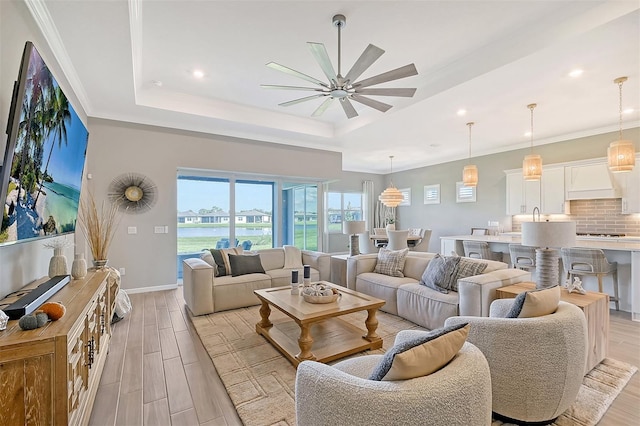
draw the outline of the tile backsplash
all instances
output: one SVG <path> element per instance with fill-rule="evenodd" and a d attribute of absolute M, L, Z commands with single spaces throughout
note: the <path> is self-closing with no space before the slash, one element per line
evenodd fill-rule
<path fill-rule="evenodd" d="M 621 214 L 622 203 L 622 199 L 596 199 L 594 200 L 576 200 L 570 201 L 570 213 L 569 218 L 577 222 L 577 233 L 621 233 L 630 236 L 640 236 L 640 214 Z M 520 233 L 523 216 L 513 216 L 512 230 Z"/>

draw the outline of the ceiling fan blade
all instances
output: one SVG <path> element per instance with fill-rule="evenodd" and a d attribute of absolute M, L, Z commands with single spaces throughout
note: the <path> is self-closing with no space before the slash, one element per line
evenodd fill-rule
<path fill-rule="evenodd" d="M 381 74 L 380 74 L 353 84 L 353 87 L 357 89 L 366 87 L 386 82 L 404 78 L 418 74 L 417 70 L 414 64 L 410 64 Z"/>
<path fill-rule="evenodd" d="M 292 90 L 313 91 L 317 91 L 322 92 L 323 90 L 324 89 L 316 88 L 303 87 L 295 86 L 273 85 L 262 84 L 260 85 L 262 88 L 269 89 L 277 89 Z"/>
<path fill-rule="evenodd" d="M 325 94 L 318 94 L 314 95 L 289 101 L 282 103 L 279 104 L 279 106 L 289 106 L 303 102 L 314 99 L 319 97 L 328 96 Z"/>
<path fill-rule="evenodd" d="M 268 67 L 285 73 L 305 80 L 324 87 L 329 87 L 328 84 L 314 78 L 305 74 L 294 70 L 290 68 L 274 62 L 270 62 L 265 65 Z"/>
<path fill-rule="evenodd" d="M 356 91 L 357 94 L 364 95 L 384 96 L 407 97 L 412 97 L 415 93 L 417 89 L 415 88 L 365 88 Z M 314 90 L 319 90 L 318 88 Z"/>
<path fill-rule="evenodd" d="M 330 97 L 328 97 L 312 114 L 312 116 L 321 116 L 325 111 L 331 104 L 334 98 Z"/>
<path fill-rule="evenodd" d="M 353 82 L 381 56 L 385 51 L 371 44 L 369 44 L 350 70 L 345 77 L 345 81 L 346 80 Z"/>
<path fill-rule="evenodd" d="M 329 80 L 330 81 L 337 81 L 336 73 L 333 67 L 326 50 L 324 44 L 320 43 L 308 42 L 308 44 L 312 54 Z"/>
<path fill-rule="evenodd" d="M 353 94 L 351 98 L 353 100 L 380 111 L 385 112 L 390 109 L 393 105 L 388 104 L 355 94 Z"/>
<path fill-rule="evenodd" d="M 358 116 L 358 114 L 348 98 L 342 98 L 340 101 L 340 105 L 341 105 L 348 119 L 349 118 L 350 119 Z"/>

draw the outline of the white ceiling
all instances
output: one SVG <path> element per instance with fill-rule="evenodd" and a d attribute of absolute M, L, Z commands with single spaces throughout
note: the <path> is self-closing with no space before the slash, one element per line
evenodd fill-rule
<path fill-rule="evenodd" d="M 468 157 L 468 120 L 476 123 L 472 130 L 472 157 L 529 146 L 530 113 L 526 104 L 538 103 L 534 113 L 534 146 L 618 129 L 618 90 L 613 78 L 629 76 L 623 87 L 623 105 L 636 110 L 624 116 L 624 128 L 640 126 L 640 1 L 524 1 L 333 1 L 25 0 L 89 116 L 162 126 L 343 152 L 344 170 L 389 173 L 389 155 L 394 155 L 394 170 L 404 170 Z M 387 52 L 360 77 L 365 78 L 415 62 L 419 75 L 374 87 L 417 87 L 414 98 L 372 97 L 394 105 L 386 114 L 354 102 L 359 117 L 347 119 L 336 101 L 319 119 L 309 116 L 322 101 L 318 99 L 284 108 L 277 103 L 308 96 L 309 92 L 262 89 L 260 83 L 311 87 L 308 82 L 265 67 L 266 62 L 274 61 L 324 81 L 324 75 L 307 48 L 306 41 L 322 42 L 337 69 L 337 31 L 330 21 L 337 12 L 346 15 L 347 24 L 342 33 L 342 66 L 344 75 L 370 42 Z M 575 67 L 585 70 L 580 78 L 567 77 Z M 192 76 L 193 69 L 202 69 L 206 75 L 200 81 Z M 469 112 L 463 118 L 455 113 L 462 107 Z"/>

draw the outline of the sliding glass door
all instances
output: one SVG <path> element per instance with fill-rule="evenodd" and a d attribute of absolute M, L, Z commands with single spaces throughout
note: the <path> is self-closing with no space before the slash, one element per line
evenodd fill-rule
<path fill-rule="evenodd" d="M 316 185 L 289 183 L 284 183 L 282 192 L 283 196 L 283 243 L 296 246 L 301 249 L 312 250 L 318 250 L 319 243 L 318 232 L 318 190 Z"/>

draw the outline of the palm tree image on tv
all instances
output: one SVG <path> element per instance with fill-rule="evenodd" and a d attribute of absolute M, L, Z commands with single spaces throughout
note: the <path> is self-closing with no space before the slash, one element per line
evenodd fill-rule
<path fill-rule="evenodd" d="M 0 230 L 0 242 L 14 241 L 75 231 L 80 192 L 88 135 L 87 130 L 34 46 L 30 51 L 24 95 L 19 105 L 20 113 L 17 136 L 11 164 L 9 184 L 7 190 L 3 221 Z"/>

